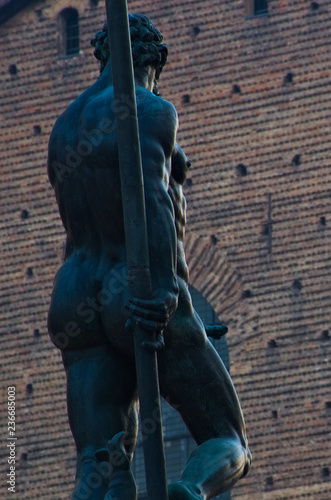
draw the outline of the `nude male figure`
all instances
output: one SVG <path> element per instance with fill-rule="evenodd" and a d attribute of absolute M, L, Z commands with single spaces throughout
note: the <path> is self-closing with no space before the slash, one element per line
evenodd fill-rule
<path fill-rule="evenodd" d="M 50 137 L 48 167 L 50 181 L 55 191 L 60 213 L 67 235 L 65 262 L 56 274 L 48 321 L 50 337 L 61 350 L 67 377 L 68 415 L 77 450 L 77 475 L 72 500 L 135 500 L 137 494 L 130 468 L 137 432 L 138 398 L 132 333 L 126 325 L 129 318 L 140 323 L 148 330 L 159 332 L 163 329 L 165 346 L 158 354 L 160 393 L 181 415 L 197 444 L 197 448 L 189 458 L 180 481 L 169 486 L 169 500 L 207 500 L 232 487 L 249 469 L 250 457 L 242 414 L 235 390 L 221 359 L 207 339 L 203 324 L 193 308 L 188 288 L 188 272 L 183 249 L 185 218 L 185 201 L 182 191 L 188 165 L 186 157 L 176 143 L 177 113 L 172 105 L 156 94 L 156 81 L 166 61 L 167 51 L 160 33 L 145 15 L 130 15 L 130 22 L 145 191 L 150 263 L 154 297 L 151 301 L 129 300 L 127 281 L 127 266 L 115 123 L 114 101 L 106 28 L 98 32 L 93 42 L 96 57 L 101 61 L 101 74 L 97 81 L 71 104 L 57 121 Z"/>

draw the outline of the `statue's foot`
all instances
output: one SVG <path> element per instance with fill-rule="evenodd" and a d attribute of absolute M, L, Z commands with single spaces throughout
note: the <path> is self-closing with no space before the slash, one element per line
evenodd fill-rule
<path fill-rule="evenodd" d="M 244 447 L 239 438 L 213 438 L 199 445 L 191 454 L 188 460 L 182 475 L 181 480 L 169 486 L 169 500 L 204 500 L 215 497 L 233 487 L 236 482 L 248 472 L 251 457 L 248 449 Z"/>
<path fill-rule="evenodd" d="M 202 496 L 200 491 L 196 490 L 196 491 L 190 486 L 186 485 L 181 482 L 177 482 L 169 485 L 168 490 L 169 495 L 169 500 L 204 500 L 203 496 Z"/>
<path fill-rule="evenodd" d="M 120 432 L 113 437 L 107 444 L 107 448 L 99 449 L 96 453 L 96 457 L 99 462 L 104 465 L 108 462 L 109 479 L 108 486 L 108 490 L 106 494 L 103 498 L 105 500 L 114 500 L 118 499 L 133 500 L 137 500 L 137 494 L 135 481 L 130 468 L 130 460 L 124 447 L 124 432 Z"/>

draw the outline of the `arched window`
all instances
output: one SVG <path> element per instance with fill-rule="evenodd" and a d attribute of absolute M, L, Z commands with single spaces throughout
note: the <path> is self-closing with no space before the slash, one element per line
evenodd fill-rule
<path fill-rule="evenodd" d="M 79 18 L 78 11 L 73 8 L 66 8 L 61 12 L 60 17 L 60 32 L 61 40 L 60 47 L 61 55 L 69 56 L 73 56 L 79 54 Z"/>
<path fill-rule="evenodd" d="M 196 446 L 186 427 L 178 413 L 165 402 L 162 400 L 162 420 L 163 426 L 165 451 L 167 466 L 167 476 L 168 482 L 173 482 L 178 480 L 181 472 L 184 468 L 188 457 Z M 146 489 L 144 463 L 141 435 L 139 432 L 138 443 L 134 457 L 132 468 L 137 483 L 139 495 L 137 500 L 148 500 Z M 214 325 L 220 323 L 214 310 L 204 297 L 193 287 L 189 286 L 191 296 L 194 307 L 205 325 Z M 218 340 L 209 339 L 220 355 L 227 369 L 229 370 L 229 358 L 227 345 L 225 336 Z M 221 495 L 217 496 L 215 500 L 231 500 L 231 492 L 227 491 Z"/>

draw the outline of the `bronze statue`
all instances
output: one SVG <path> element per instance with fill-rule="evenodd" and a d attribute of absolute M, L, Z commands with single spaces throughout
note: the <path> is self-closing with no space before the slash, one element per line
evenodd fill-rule
<path fill-rule="evenodd" d="M 150 264 L 154 296 L 152 300 L 129 298 L 128 279 L 114 107 L 114 96 L 111 81 L 107 25 L 92 40 L 96 56 L 101 61 L 101 74 L 97 81 L 71 104 L 56 122 L 49 143 L 48 169 L 50 181 L 55 191 L 60 213 L 67 235 L 65 262 L 56 274 L 48 321 L 50 336 L 55 345 L 61 349 L 67 377 L 68 417 L 77 448 L 77 475 L 72 500 L 134 500 L 137 496 L 135 484 L 130 468 L 137 434 L 138 402 L 133 340 L 129 320 L 137 322 L 150 332 L 158 332 L 158 364 L 161 395 L 180 413 L 198 446 L 189 458 L 180 481 L 169 486 L 169 500 L 194 500 L 209 499 L 230 488 L 248 472 L 251 457 L 247 444 L 243 417 L 233 384 L 220 358 L 207 339 L 204 326 L 193 308 L 188 288 L 188 273 L 183 247 L 185 220 L 185 201 L 182 190 L 189 164 L 184 153 L 176 143 L 177 115 L 174 106 L 158 95 L 157 82 L 167 58 L 167 48 L 160 33 L 145 15 L 129 15 L 132 45 L 144 181 Z M 129 100 L 123 108 L 123 116 L 132 104 Z"/>

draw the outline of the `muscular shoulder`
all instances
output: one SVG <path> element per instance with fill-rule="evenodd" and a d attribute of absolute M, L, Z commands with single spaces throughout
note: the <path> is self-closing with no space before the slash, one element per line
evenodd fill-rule
<path fill-rule="evenodd" d="M 67 109 L 67 110 L 58 117 L 55 123 L 50 136 L 48 146 L 48 173 L 51 184 L 54 186 L 56 175 L 54 171 L 54 165 L 56 169 L 58 165 L 65 165 L 64 155 L 65 156 L 67 146 L 73 144 L 77 129 L 76 124 L 79 117 L 79 113 L 77 113 L 75 104 L 73 102 Z M 66 165 L 65 168 L 69 169 Z"/>
<path fill-rule="evenodd" d="M 68 138 L 67 137 L 68 132 L 73 131 L 77 132 L 77 128 L 81 121 L 82 116 L 89 107 L 89 105 L 94 103 L 94 102 L 99 96 L 103 97 L 102 92 L 103 88 L 100 89 L 100 83 L 97 81 L 81 94 L 73 101 L 69 104 L 65 111 L 60 115 L 55 124 L 52 133 L 53 136 L 58 136 L 63 133 L 64 138 Z"/>
<path fill-rule="evenodd" d="M 77 125 L 83 108 L 82 102 L 82 98 L 85 93 L 84 93 L 72 102 L 68 106 L 62 114 L 60 114 L 55 123 L 50 137 L 50 146 L 54 146 L 54 142 L 58 142 L 62 138 L 68 141 L 68 133 L 74 129 L 77 129 Z M 76 127 L 72 127 L 75 123 Z"/>
<path fill-rule="evenodd" d="M 163 145 L 167 156 L 171 156 L 175 146 L 175 140 L 177 131 L 178 123 L 177 111 L 172 104 L 161 97 L 156 96 L 149 91 L 141 90 L 143 91 L 137 90 L 137 105 L 140 131 L 142 132 L 141 136 L 151 139 L 155 139 Z"/>
<path fill-rule="evenodd" d="M 149 113 L 153 112 L 159 114 L 154 116 L 156 119 L 158 115 L 167 116 L 177 121 L 177 113 L 175 108 L 172 103 L 159 96 L 157 96 L 150 91 L 142 87 L 136 87 L 136 92 L 137 104 L 138 110 L 142 113 Z"/>

